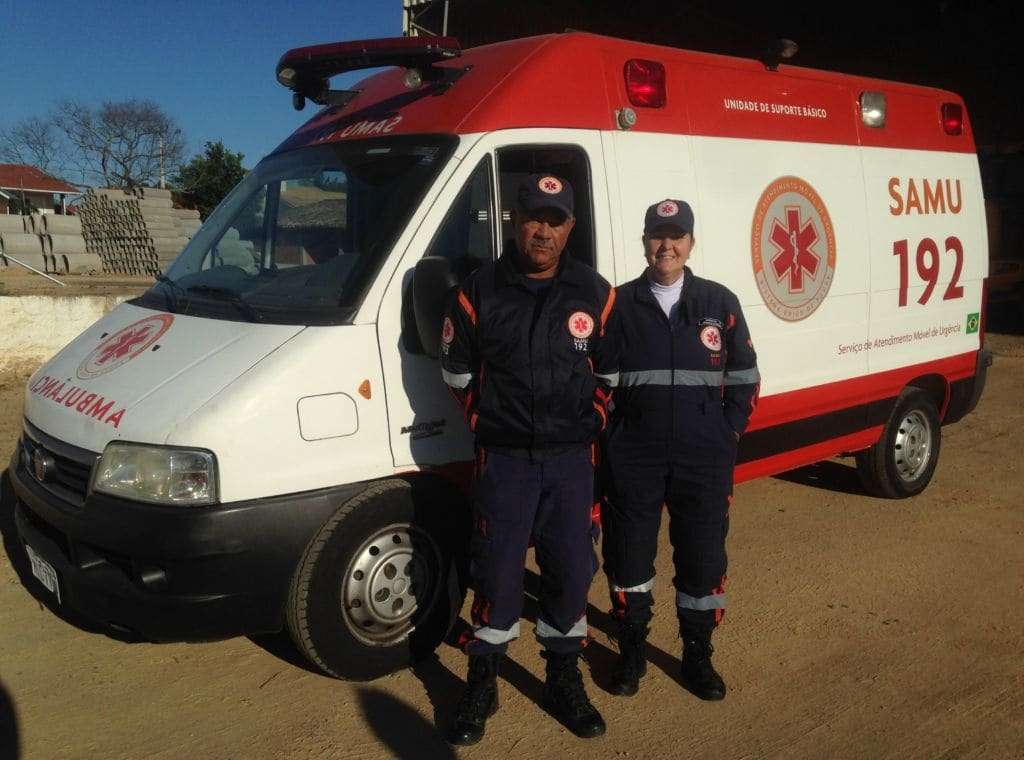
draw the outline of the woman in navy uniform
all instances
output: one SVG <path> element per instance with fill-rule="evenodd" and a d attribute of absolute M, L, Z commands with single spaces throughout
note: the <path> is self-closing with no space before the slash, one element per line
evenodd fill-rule
<path fill-rule="evenodd" d="M 675 572 L 676 608 L 683 645 L 681 672 L 683 685 L 703 700 L 724 699 L 726 686 L 711 664 L 711 634 L 725 612 L 726 556 L 725 546 L 738 438 L 745 431 L 760 387 L 755 353 L 737 297 L 721 284 L 695 276 L 686 265 L 694 245 L 694 214 L 686 201 L 666 199 L 649 207 L 645 216 L 643 241 L 648 267 L 640 277 L 618 288 L 613 340 L 618 344 L 619 380 L 606 440 L 607 469 L 604 556 L 611 589 L 613 614 L 619 623 L 620 658 L 613 682 L 616 694 L 635 695 L 646 668 L 644 647 L 652 612 L 655 557 L 662 506 L 667 506 Z"/>

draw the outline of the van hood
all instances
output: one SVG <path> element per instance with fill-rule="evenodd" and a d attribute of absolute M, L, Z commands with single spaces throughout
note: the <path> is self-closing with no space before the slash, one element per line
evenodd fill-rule
<path fill-rule="evenodd" d="M 113 439 L 163 444 L 174 427 L 239 376 L 305 328 L 300 325 L 269 325 L 194 317 L 123 304 L 81 334 L 30 377 L 25 394 L 25 417 L 31 424 L 58 440 L 99 453 Z"/>

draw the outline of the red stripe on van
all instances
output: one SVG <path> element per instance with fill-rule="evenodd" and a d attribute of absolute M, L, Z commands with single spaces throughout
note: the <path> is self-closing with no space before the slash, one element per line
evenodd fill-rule
<path fill-rule="evenodd" d="M 914 379 L 929 375 L 941 376 L 947 383 L 975 375 L 977 350 L 950 357 L 850 379 L 768 396 L 761 396 L 747 432 L 870 402 L 895 396 Z"/>
<path fill-rule="evenodd" d="M 859 432 L 828 440 L 820 443 L 742 464 L 736 467 L 734 477 L 736 484 L 762 477 L 776 474 L 824 460 L 843 452 L 851 452 L 865 449 L 877 442 L 883 430 L 883 426 L 875 426 Z"/>

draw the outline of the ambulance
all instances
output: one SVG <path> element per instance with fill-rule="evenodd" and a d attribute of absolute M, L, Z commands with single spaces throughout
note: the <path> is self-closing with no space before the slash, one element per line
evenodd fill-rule
<path fill-rule="evenodd" d="M 24 431 L 10 464 L 25 580 L 52 608 L 129 636 L 156 642 L 287 631 L 311 664 L 336 677 L 367 680 L 395 670 L 441 643 L 461 608 L 473 441 L 441 378 L 437 355 L 442 301 L 452 284 L 499 253 L 511 237 L 510 212 L 519 179 L 540 171 L 567 179 L 574 188 L 577 220 L 567 250 L 615 284 L 641 274 L 643 209 L 664 197 L 687 199 L 696 213 L 694 272 L 725 284 L 738 295 L 753 335 L 763 381 L 753 420 L 738 449 L 737 481 L 766 476 L 843 454 L 854 454 L 868 492 L 887 497 L 912 496 L 926 487 L 938 463 L 942 426 L 958 421 L 978 403 L 990 358 L 983 349 L 987 261 L 984 204 L 971 126 L 963 101 L 952 92 L 571 32 L 461 50 L 454 39 L 421 37 L 326 44 L 286 52 L 276 71 L 298 108 L 308 101 L 324 106 L 234 188 L 155 285 L 90 327 L 30 377 L 25 393 Z M 330 78 L 345 71 L 385 67 L 348 90 L 331 89 Z"/>

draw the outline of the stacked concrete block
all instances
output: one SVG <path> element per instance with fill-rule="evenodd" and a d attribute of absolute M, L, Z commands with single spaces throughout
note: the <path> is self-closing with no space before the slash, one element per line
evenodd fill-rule
<path fill-rule="evenodd" d="M 29 218 L 15 214 L 0 214 L 0 234 L 7 232 L 15 233 L 13 232 L 21 233 L 26 231 L 26 220 Z"/>
<path fill-rule="evenodd" d="M 48 262 L 44 254 L 41 236 L 24 232 L 2 232 L 0 236 L 0 256 L 4 257 L 4 266 L 12 266 L 10 259 L 14 259 L 18 262 L 42 271 L 48 271 Z"/>
<path fill-rule="evenodd" d="M 43 242 L 44 253 L 53 271 L 59 274 L 94 274 L 103 272 L 103 264 L 99 255 L 87 253 L 84 238 L 80 235 L 43 235 Z"/>
<path fill-rule="evenodd" d="M 175 209 L 174 212 L 178 222 L 179 229 L 186 237 L 191 238 L 197 232 L 201 225 L 200 215 L 198 210 L 188 209 Z"/>
<path fill-rule="evenodd" d="M 181 210 L 173 209 L 170 190 L 155 188 L 138 188 L 127 191 L 116 189 L 98 189 L 88 191 L 81 205 L 79 215 L 81 219 L 86 253 L 100 257 L 105 272 L 153 276 L 166 269 L 187 243 L 197 227 L 198 213 L 192 212 L 184 219 Z"/>
<path fill-rule="evenodd" d="M 81 220 L 74 216 L 44 214 L 27 216 L 0 215 L 0 235 L 7 236 L 6 248 L 11 256 L 21 262 L 47 273 L 65 274 L 69 273 L 88 274 L 103 272 L 102 262 L 98 256 L 87 253 L 82 231 Z M 0 265 L 15 266 L 4 256 Z"/>

